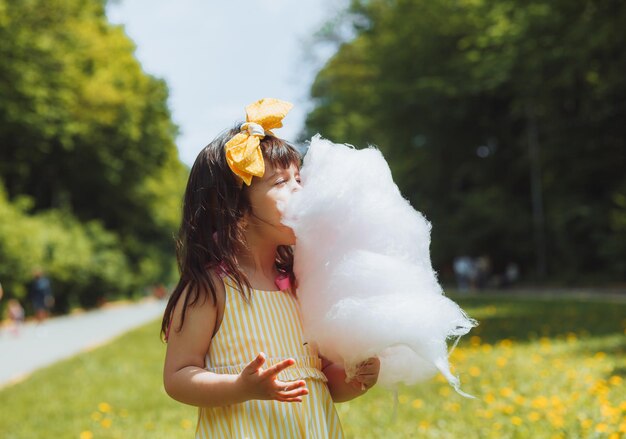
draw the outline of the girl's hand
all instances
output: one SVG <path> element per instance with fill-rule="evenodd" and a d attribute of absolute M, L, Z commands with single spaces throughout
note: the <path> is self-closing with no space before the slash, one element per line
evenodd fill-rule
<path fill-rule="evenodd" d="M 356 365 L 357 369 L 355 377 L 348 383 L 355 388 L 363 390 L 367 390 L 375 385 L 377 381 L 380 369 L 380 361 L 378 357 L 372 357 Z"/>
<path fill-rule="evenodd" d="M 294 364 L 296 360 L 290 359 L 284 360 L 264 370 L 260 368 L 265 362 L 265 354 L 259 353 L 257 357 L 245 367 L 245 368 L 239 375 L 237 379 L 249 399 L 272 400 L 276 400 L 284 402 L 302 402 L 301 396 L 309 393 L 304 380 L 289 382 L 283 382 L 276 379 L 276 376 L 282 371 Z"/>

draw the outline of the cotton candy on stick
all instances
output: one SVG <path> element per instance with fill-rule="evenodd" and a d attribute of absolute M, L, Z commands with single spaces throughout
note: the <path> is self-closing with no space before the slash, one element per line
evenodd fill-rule
<path fill-rule="evenodd" d="M 444 295 L 431 264 L 429 249 L 431 224 L 403 198 L 380 151 L 374 148 L 358 150 L 346 145 L 335 144 L 316 135 L 311 141 L 301 171 L 303 189 L 293 195 L 283 208 L 283 222 L 293 229 L 297 238 L 294 260 L 305 335 L 308 341 L 317 345 L 321 354 L 330 360 L 344 365 L 349 379 L 354 376 L 357 363 L 376 355 L 382 360 L 378 383 L 391 389 L 399 383 L 414 384 L 441 372 L 459 393 L 468 396 L 459 389 L 459 380 L 449 370 L 447 339 L 463 336 L 478 323 L 466 315 L 460 307 Z"/>

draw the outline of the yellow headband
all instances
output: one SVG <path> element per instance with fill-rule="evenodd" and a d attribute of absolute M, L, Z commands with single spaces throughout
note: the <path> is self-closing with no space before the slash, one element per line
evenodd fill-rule
<path fill-rule="evenodd" d="M 237 175 L 249 186 L 253 176 L 262 177 L 265 171 L 264 161 L 259 141 L 267 134 L 274 135 L 269 130 L 282 127 L 282 120 L 293 106 L 291 103 L 271 98 L 266 98 L 246 106 L 246 123 L 242 124 L 241 131 L 226 143 L 225 150 L 227 162 L 232 171 Z"/>

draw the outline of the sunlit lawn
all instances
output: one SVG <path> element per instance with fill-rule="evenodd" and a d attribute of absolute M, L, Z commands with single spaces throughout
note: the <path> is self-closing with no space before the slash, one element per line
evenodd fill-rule
<path fill-rule="evenodd" d="M 418 386 L 400 388 L 396 411 L 392 393 L 376 387 L 359 400 L 337 405 L 346 436 L 356 438 L 569 438 L 626 438 L 626 304 L 561 301 L 519 300 L 502 297 L 455 298 L 481 325 L 464 338 L 451 355 L 454 372 L 460 376 L 463 390 L 476 396 L 475 401 L 461 397 L 440 377 Z M 179 404 L 169 399 L 162 389 L 161 376 L 164 347 L 158 339 L 158 323 L 154 322 L 119 338 L 115 342 L 33 374 L 30 379 L 0 392 L 0 437 L 5 438 L 172 438 L 194 437 L 196 409 Z"/>

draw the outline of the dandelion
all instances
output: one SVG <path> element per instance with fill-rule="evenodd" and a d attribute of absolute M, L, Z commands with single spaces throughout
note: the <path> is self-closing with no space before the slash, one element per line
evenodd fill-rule
<path fill-rule="evenodd" d="M 491 345 L 487 344 L 483 344 L 481 347 L 481 351 L 484 353 L 490 353 L 492 350 L 493 349 Z"/>
<path fill-rule="evenodd" d="M 454 402 L 452 403 L 446 403 L 444 406 L 445 409 L 450 411 L 453 412 L 458 412 L 460 408 L 460 407 L 459 403 Z"/>
<path fill-rule="evenodd" d="M 620 434 L 615 432 L 609 435 L 609 439 L 620 439 Z"/>
<path fill-rule="evenodd" d="M 515 408 L 513 406 L 509 405 L 504 405 L 501 409 L 503 413 L 508 414 L 506 415 L 511 415 L 515 410 Z"/>
<path fill-rule="evenodd" d="M 421 430 L 425 430 L 429 428 L 430 427 L 430 423 L 428 421 L 422 420 L 424 421 L 420 421 L 419 426 L 419 427 Z"/>
<path fill-rule="evenodd" d="M 533 422 L 534 422 L 538 421 L 541 417 L 541 415 L 537 412 L 533 411 L 528 414 L 528 419 Z"/>
<path fill-rule="evenodd" d="M 503 368 L 507 363 L 508 362 L 507 358 L 503 357 L 498 357 L 496 360 L 496 364 L 499 368 Z"/>
<path fill-rule="evenodd" d="M 500 390 L 500 395 L 504 397 L 508 397 L 512 395 L 513 394 L 513 390 L 510 388 L 506 387 L 501 389 Z"/>
<path fill-rule="evenodd" d="M 508 339 L 504 339 L 499 342 L 500 346 L 504 348 L 511 348 L 513 344 L 512 340 Z"/>
<path fill-rule="evenodd" d="M 92 439 L 93 437 L 93 433 L 90 431 L 86 430 L 81 432 L 79 437 L 81 438 L 79 439 Z"/>
<path fill-rule="evenodd" d="M 608 431 L 608 427 L 607 424 L 603 423 L 600 423 L 596 425 L 595 431 L 601 433 L 605 433 Z"/>
<path fill-rule="evenodd" d="M 601 351 L 595 354 L 593 358 L 597 360 L 602 360 L 606 357 L 606 353 Z"/>
<path fill-rule="evenodd" d="M 447 396 L 449 395 L 451 390 L 450 389 L 449 387 L 441 387 L 438 392 L 440 396 Z"/>
<path fill-rule="evenodd" d="M 111 410 L 111 405 L 105 402 L 102 402 L 98 404 L 98 408 L 101 412 L 105 413 L 109 413 Z"/>
<path fill-rule="evenodd" d="M 101 422 L 102 427 L 106 429 L 110 428 L 112 422 L 111 419 L 107 418 L 105 420 L 104 418 Z"/>
<path fill-rule="evenodd" d="M 522 418 L 521 418 L 517 416 L 513 416 L 511 419 L 511 423 L 512 421 L 513 425 L 520 426 L 523 422 Z"/>
<path fill-rule="evenodd" d="M 584 419 L 582 420 L 581 421 L 581 426 L 583 429 L 587 429 L 591 427 L 593 423 L 594 422 L 590 419 Z"/>
<path fill-rule="evenodd" d="M 470 376 L 475 377 L 476 377 L 480 376 L 481 372 L 481 371 L 478 367 L 474 366 L 473 366 L 469 368 L 469 372 Z"/>
<path fill-rule="evenodd" d="M 548 399 L 544 396 L 539 396 L 533 400 L 531 404 L 533 408 L 542 409 L 547 407 L 548 403 Z"/>
<path fill-rule="evenodd" d="M 423 401 L 420 399 L 414 399 L 411 404 L 413 408 L 418 409 L 422 407 L 423 405 Z"/>
<path fill-rule="evenodd" d="M 549 419 L 551 423 L 554 427 L 559 428 L 563 427 L 565 422 L 564 421 L 563 417 L 556 415 L 552 415 L 552 413 L 549 417 Z"/>
<path fill-rule="evenodd" d="M 490 404 L 494 402 L 495 400 L 495 396 L 491 393 L 487 393 L 489 394 L 486 394 L 484 399 L 485 401 L 486 402 Z"/>
<path fill-rule="evenodd" d="M 621 377 L 617 375 L 614 375 L 609 378 L 609 383 L 612 385 L 617 386 L 621 385 L 623 380 L 622 377 Z"/>

